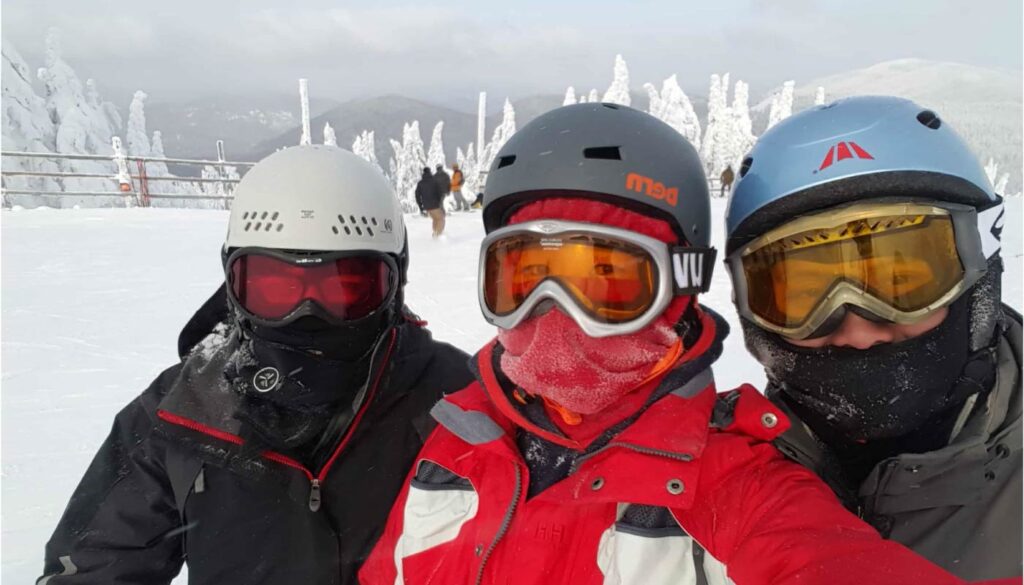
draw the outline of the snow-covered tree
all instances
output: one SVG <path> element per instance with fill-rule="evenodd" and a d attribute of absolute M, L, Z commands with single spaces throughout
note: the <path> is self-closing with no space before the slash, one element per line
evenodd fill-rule
<path fill-rule="evenodd" d="M 675 74 L 664 80 L 660 93 L 651 83 L 643 84 L 650 98 L 649 113 L 673 127 L 691 142 L 695 148 L 699 150 L 701 145 L 701 127 L 700 122 L 688 97 L 678 84 Z"/>
<path fill-rule="evenodd" d="M 752 130 L 752 124 L 749 107 L 749 89 L 747 84 L 742 81 L 737 80 L 734 91 L 734 95 L 731 110 L 732 122 L 730 146 L 731 150 L 726 160 L 726 165 L 731 165 L 734 171 L 738 169 L 743 157 L 751 150 L 756 140 Z"/>
<path fill-rule="evenodd" d="M 363 130 L 354 140 L 352 146 L 352 152 L 369 162 L 379 169 L 381 169 L 376 155 L 375 146 L 375 140 L 374 131 Z"/>
<path fill-rule="evenodd" d="M 324 128 L 323 132 L 324 136 L 324 145 L 337 146 L 337 138 L 334 130 L 331 126 L 329 122 L 326 122 Z"/>
<path fill-rule="evenodd" d="M 438 121 L 432 132 L 427 155 L 427 166 L 434 170 L 438 165 L 447 166 L 446 163 L 442 136 L 444 123 L 443 121 Z"/>
<path fill-rule="evenodd" d="M 403 130 L 402 142 L 391 139 L 390 144 L 394 153 L 394 165 L 390 165 L 392 183 L 405 211 L 410 212 L 417 210 L 415 202 L 415 187 L 422 174 L 422 169 L 427 165 L 418 120 L 404 125 Z"/>
<path fill-rule="evenodd" d="M 456 155 L 456 161 L 463 173 L 464 183 L 463 192 L 463 196 L 468 198 L 479 190 L 483 190 L 480 184 L 480 169 L 477 163 L 476 152 L 473 143 L 470 143 L 464 151 L 462 148 L 457 148 Z"/>
<path fill-rule="evenodd" d="M 769 120 L 766 130 L 769 129 L 779 122 L 788 117 L 792 114 L 792 110 L 795 82 L 792 80 L 785 82 L 780 91 L 773 94 L 769 113 Z"/>
<path fill-rule="evenodd" d="M 562 106 L 577 104 L 577 100 L 574 88 L 573 86 L 569 86 L 566 91 L 565 95 Z"/>
<path fill-rule="evenodd" d="M 590 103 L 595 103 L 599 101 L 599 95 L 598 90 L 595 88 L 589 91 L 586 101 Z"/>
<path fill-rule="evenodd" d="M 818 86 L 816 90 L 814 101 L 814 105 L 825 105 L 825 90 L 823 86 Z"/>
<path fill-rule="evenodd" d="M 611 84 L 604 94 L 602 101 L 608 103 L 613 103 L 627 106 L 631 106 L 631 99 L 629 87 L 629 72 L 625 61 L 621 54 L 617 54 L 615 59 L 613 80 Z"/>
<path fill-rule="evenodd" d="M 151 156 L 151 147 L 147 133 L 144 105 L 148 95 L 140 90 L 134 93 L 129 109 L 129 115 L 126 132 L 126 145 L 130 156 L 146 157 Z"/>
<path fill-rule="evenodd" d="M 506 98 L 503 108 L 503 116 L 502 121 L 495 129 L 490 142 L 487 145 L 484 150 L 484 155 L 479 164 L 481 171 L 484 172 L 490 168 L 498 152 L 511 136 L 515 133 L 516 129 L 515 114 L 514 109 L 510 101 Z"/>
<path fill-rule="evenodd" d="M 73 70 L 62 58 L 59 30 L 49 29 L 46 40 L 45 61 L 46 67 L 40 69 L 37 74 L 44 86 L 47 112 L 55 128 L 54 151 L 64 153 L 112 155 L 111 139 L 115 128 L 111 128 L 111 120 L 103 107 L 97 108 L 90 104 L 101 102 L 93 84 L 92 96 L 88 97 L 82 83 Z M 58 163 L 61 171 L 72 173 L 107 174 L 113 177 L 115 170 L 112 162 L 81 160 L 63 160 Z M 90 178 L 66 178 L 60 181 L 65 191 L 81 191 L 94 192 L 111 191 L 115 184 L 113 180 Z M 98 205 L 122 205 L 123 197 L 112 197 L 101 200 L 94 198 L 82 200 L 71 198 L 62 198 L 59 204 L 69 206 L 77 204 Z"/>
<path fill-rule="evenodd" d="M 729 73 L 722 76 L 713 73 L 710 82 L 708 105 L 708 117 L 704 136 L 701 145 L 701 158 L 710 177 L 714 177 L 716 173 L 715 169 L 722 167 L 722 154 L 731 124 L 731 116 L 727 106 L 727 94 L 729 83 Z"/>
<path fill-rule="evenodd" d="M 2 60 L 0 106 L 2 113 L 2 141 L 4 150 L 38 152 L 54 152 L 56 129 L 47 110 L 46 101 L 37 95 L 32 86 L 30 69 L 12 44 L 5 37 L 2 41 Z M 12 177 L 4 175 L 2 179 L 4 188 L 16 190 L 60 191 L 62 186 L 56 179 L 41 177 Z M 14 171 L 59 172 L 60 168 L 54 161 L 38 158 L 9 157 L 4 159 L 4 169 Z M 5 202 L 10 205 L 34 206 L 40 203 L 49 205 L 60 204 L 55 201 L 41 199 L 33 195 L 8 195 Z"/>

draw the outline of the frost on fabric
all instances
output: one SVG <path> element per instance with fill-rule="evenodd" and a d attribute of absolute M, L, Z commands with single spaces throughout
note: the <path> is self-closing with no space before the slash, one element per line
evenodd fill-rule
<path fill-rule="evenodd" d="M 515 383 L 530 393 L 546 397 L 575 412 L 582 414 L 593 414 L 602 410 L 636 387 L 644 379 L 677 339 L 674 329 L 663 317 L 639 332 L 633 334 L 603 338 L 589 338 L 572 320 L 558 309 L 522 323 L 513 330 L 500 330 L 499 339 L 506 350 L 501 359 L 501 370 Z"/>
<path fill-rule="evenodd" d="M 230 341 L 232 327 L 227 322 L 223 322 L 216 325 L 210 333 L 192 349 L 190 355 L 200 355 L 204 360 L 209 361 L 222 348 Z"/>
<path fill-rule="evenodd" d="M 970 331 L 970 350 L 975 351 L 985 346 L 991 341 L 989 337 L 992 333 L 994 324 L 1001 318 L 1002 312 L 1001 290 L 997 284 L 998 280 L 997 273 L 990 264 L 989 273 L 975 284 L 974 288 L 971 292 L 970 307 L 971 314 L 969 319 Z"/>

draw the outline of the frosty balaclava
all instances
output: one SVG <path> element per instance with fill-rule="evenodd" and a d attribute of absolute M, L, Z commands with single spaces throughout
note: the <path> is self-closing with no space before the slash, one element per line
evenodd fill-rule
<path fill-rule="evenodd" d="M 501 356 L 501 369 L 509 379 L 529 394 L 540 396 L 560 407 L 581 415 L 590 415 L 600 412 L 639 387 L 681 342 L 675 326 L 690 301 L 690 297 L 677 297 L 659 318 L 643 329 L 633 334 L 600 338 L 589 338 L 571 318 L 556 307 L 539 316 L 532 317 L 511 330 L 499 330 L 498 338 L 505 351 Z M 507 224 L 544 219 L 597 223 L 633 231 L 673 244 L 677 239 L 670 226 L 665 222 L 608 204 L 590 200 L 553 198 L 529 204 L 513 214 Z"/>
<path fill-rule="evenodd" d="M 783 399 L 818 436 L 835 447 L 889 445 L 877 454 L 882 457 L 898 452 L 918 452 L 938 448 L 947 443 L 956 420 L 969 396 L 986 393 L 991 387 L 995 369 L 992 347 L 999 318 L 999 279 L 1001 262 L 992 262 L 986 275 L 949 307 L 949 314 L 940 325 L 920 336 L 897 343 L 884 344 L 863 350 L 841 347 L 803 348 L 795 346 L 741 318 L 747 348 L 762 365 Z"/>

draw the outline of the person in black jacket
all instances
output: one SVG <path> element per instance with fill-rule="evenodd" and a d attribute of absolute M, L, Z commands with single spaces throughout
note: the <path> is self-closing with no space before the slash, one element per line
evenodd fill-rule
<path fill-rule="evenodd" d="M 408 256 L 404 224 L 398 201 L 385 179 L 365 162 L 345 150 L 305 145 L 280 151 L 253 167 L 238 186 L 223 253 L 226 281 L 195 315 L 178 338 L 181 361 L 163 372 L 144 392 L 117 415 L 113 427 L 74 494 L 45 551 L 44 584 L 169 583 L 187 562 L 190 584 L 356 583 L 356 571 L 377 539 L 408 469 L 433 425 L 427 412 L 443 394 L 461 389 L 470 381 L 466 354 L 436 340 L 402 304 Z"/>
<path fill-rule="evenodd" d="M 441 208 L 444 212 L 444 199 L 451 193 L 451 177 L 445 170 L 443 165 L 437 164 L 433 176 L 437 183 L 441 198 Z"/>
<path fill-rule="evenodd" d="M 443 196 L 437 182 L 436 178 L 432 176 L 429 167 L 424 167 L 422 175 L 420 180 L 417 184 L 415 194 L 417 200 L 421 202 L 424 208 L 432 220 L 432 233 L 434 238 L 439 237 L 443 232 L 445 225 L 445 216 L 442 208 Z"/>

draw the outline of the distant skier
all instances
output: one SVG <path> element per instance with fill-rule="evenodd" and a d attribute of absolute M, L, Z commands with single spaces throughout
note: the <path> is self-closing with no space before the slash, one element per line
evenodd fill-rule
<path fill-rule="evenodd" d="M 403 305 L 408 257 L 403 216 L 395 194 L 380 173 L 353 153 L 332 147 L 304 146 L 279 151 L 254 166 L 238 185 L 222 255 L 226 283 L 194 316 L 179 338 L 180 362 L 165 371 L 115 418 L 114 427 L 75 492 L 46 549 L 44 585 L 138 583 L 167 585 L 187 562 L 190 585 L 313 583 L 355 584 L 356 571 L 379 534 L 408 468 L 433 424 L 426 412 L 443 393 L 459 389 L 469 381 L 465 353 L 437 341 Z"/>
<path fill-rule="evenodd" d="M 378 544 L 360 572 L 361 585 L 424 584 L 644 584 L 832 585 L 960 582 L 898 544 L 881 540 L 872 528 L 842 508 L 828 488 L 809 471 L 783 458 L 768 442 L 789 427 L 781 412 L 750 386 L 717 398 L 711 366 L 721 354 L 726 322 L 696 301 L 710 284 L 715 252 L 709 246 L 711 225 L 708 183 L 696 150 L 674 129 L 649 115 L 624 106 L 581 103 L 542 114 L 511 137 L 494 160 L 515 162 L 491 169 L 487 182 L 479 285 L 482 311 L 499 333 L 474 359 L 477 382 L 439 402 L 432 412 L 440 424 L 424 446 Z M 679 196 L 654 198 L 627 179 L 631 174 L 660 182 Z M 614 144 L 622 159 L 585 157 L 591 147 Z"/>
<path fill-rule="evenodd" d="M 462 190 L 464 183 L 464 175 L 458 164 L 459 163 L 453 163 L 453 172 L 451 178 L 450 188 L 457 211 L 470 211 L 470 206 L 462 194 Z"/>
<path fill-rule="evenodd" d="M 720 182 L 721 186 L 720 191 L 720 197 L 725 197 L 727 193 L 731 191 L 735 176 L 731 164 L 720 174 Z"/>
<path fill-rule="evenodd" d="M 1022 576 L 1021 316 L 1001 302 L 1000 237 L 1004 219 L 1002 201 L 964 141 L 937 114 L 905 99 L 863 96 L 808 110 L 781 122 L 764 135 L 747 158 L 753 163 L 737 184 L 729 206 L 727 252 L 746 344 L 769 375 L 767 395 L 797 423 L 776 441 L 781 450 L 825 479 L 848 507 L 876 526 L 882 535 L 907 546 L 964 579 L 977 580 Z"/>
<path fill-rule="evenodd" d="M 415 194 L 417 201 L 420 201 L 424 209 L 432 220 L 432 234 L 434 238 L 439 237 L 443 232 L 445 225 L 445 215 L 442 207 L 443 203 L 443 198 L 437 180 L 431 173 L 429 167 L 424 167 L 420 181 L 417 184 Z"/>
<path fill-rule="evenodd" d="M 451 178 L 444 169 L 443 165 L 437 165 L 434 173 L 434 177 L 437 183 L 439 191 L 441 195 L 441 207 L 442 211 L 445 211 L 445 199 L 451 191 Z"/>

